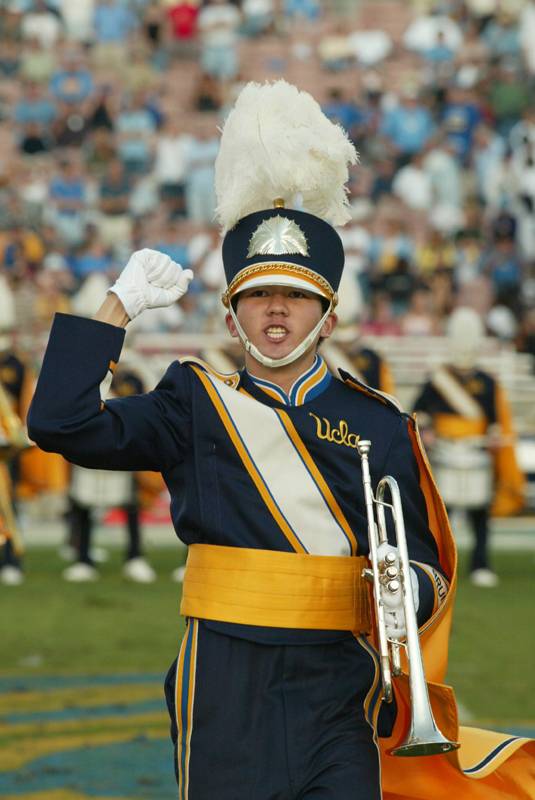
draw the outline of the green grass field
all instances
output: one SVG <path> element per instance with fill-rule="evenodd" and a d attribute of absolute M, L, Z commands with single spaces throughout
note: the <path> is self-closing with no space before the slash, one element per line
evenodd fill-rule
<path fill-rule="evenodd" d="M 121 577 L 118 552 L 112 551 L 110 560 L 102 567 L 102 579 L 95 584 L 75 585 L 65 583 L 59 576 L 64 565 L 52 549 L 32 549 L 26 556 L 27 580 L 23 586 L 14 588 L 0 587 L 2 610 L 0 626 L 1 656 L 0 676 L 84 675 L 142 673 L 161 673 L 162 677 L 175 656 L 184 626 L 179 614 L 180 587 L 168 577 L 177 563 L 177 549 L 153 549 L 149 556 L 159 575 L 158 583 L 147 586 L 126 583 Z M 535 580 L 535 555 L 531 553 L 497 553 L 495 563 L 502 582 L 495 590 L 474 589 L 464 578 L 462 561 L 450 653 L 449 679 L 472 722 L 501 727 L 514 724 L 535 726 L 535 702 L 533 691 Z"/>

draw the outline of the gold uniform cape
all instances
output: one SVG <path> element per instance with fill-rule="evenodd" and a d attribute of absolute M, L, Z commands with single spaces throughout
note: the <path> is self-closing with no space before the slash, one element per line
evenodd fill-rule
<path fill-rule="evenodd" d="M 442 684 L 447 668 L 448 644 L 456 586 L 457 559 L 455 546 L 444 505 L 439 495 L 414 424 L 409 422 L 409 432 L 420 471 L 420 485 L 425 498 L 431 530 L 437 542 L 440 563 L 451 583 L 447 598 L 420 631 L 420 638 L 431 701 L 435 718 L 439 727 L 448 739 L 460 742 L 460 749 L 444 755 L 420 757 L 395 757 L 388 753 L 405 738 L 410 716 L 408 681 L 404 675 L 393 681 L 398 706 L 398 713 L 392 737 L 378 740 L 381 753 L 383 800 L 499 800 L 535 800 L 535 740 L 469 727 L 459 726 L 457 709 L 453 689 Z"/>

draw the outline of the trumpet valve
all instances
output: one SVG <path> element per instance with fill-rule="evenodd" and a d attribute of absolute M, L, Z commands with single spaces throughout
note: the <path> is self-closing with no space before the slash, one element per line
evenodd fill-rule
<path fill-rule="evenodd" d="M 386 578 L 390 580 L 398 578 L 399 572 L 397 568 L 398 567 L 392 567 L 392 566 L 386 568 L 384 574 Z"/>
<path fill-rule="evenodd" d="M 391 580 L 386 583 L 386 587 L 389 592 L 393 594 L 397 593 L 400 589 L 401 588 L 401 584 L 399 580 Z"/>
<path fill-rule="evenodd" d="M 390 551 L 385 554 L 384 561 L 387 566 L 392 566 L 396 564 L 396 554 L 392 551 Z"/>
<path fill-rule="evenodd" d="M 362 571 L 362 576 L 367 582 L 372 583 L 374 582 L 374 573 L 373 569 L 368 568 L 364 568 Z"/>

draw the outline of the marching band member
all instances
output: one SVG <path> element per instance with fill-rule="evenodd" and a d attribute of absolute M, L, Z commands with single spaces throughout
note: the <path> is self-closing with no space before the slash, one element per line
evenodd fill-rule
<path fill-rule="evenodd" d="M 101 402 L 99 384 L 118 361 L 126 324 L 149 307 L 171 305 L 186 293 L 192 274 L 161 254 L 145 249 L 133 254 L 94 320 L 56 316 L 30 414 L 30 435 L 42 446 L 90 468 L 161 470 L 171 495 L 171 513 L 176 532 L 189 547 L 181 610 L 189 622 L 179 653 L 166 678 L 166 694 L 171 720 L 180 800 L 269 800 L 341 800 L 418 797 L 450 798 L 452 786 L 469 787 L 463 798 L 481 797 L 481 782 L 467 779 L 455 758 L 438 757 L 427 767 L 418 759 L 397 759 L 386 752 L 405 733 L 405 682 L 400 679 L 394 725 L 394 706 L 383 704 L 362 568 L 368 554 L 367 519 L 358 447 L 359 437 L 374 442 L 369 458 L 374 482 L 386 471 L 398 479 L 402 492 L 412 567 L 407 590 L 414 598 L 431 680 L 442 681 L 455 577 L 455 552 L 443 507 L 433 488 L 412 420 L 384 396 L 344 372 L 334 381 L 316 347 L 335 330 L 337 290 L 345 259 L 341 242 L 331 223 L 342 224 L 347 217 L 343 184 L 356 153 L 341 129 L 329 123 L 311 97 L 281 81 L 269 86 L 246 85 L 225 125 L 217 167 L 216 185 L 224 242 L 226 324 L 231 335 L 241 342 L 246 363 L 243 371 L 224 375 L 194 357 L 173 363 L 153 393 Z M 381 584 L 388 635 L 404 636 L 405 619 L 401 602 Z M 451 738 L 459 736 L 451 690 L 437 685 L 432 690 Z M 516 738 L 507 743 L 507 761 L 531 746 Z M 503 779 L 511 785 L 527 776 L 515 766 Z M 486 746 L 469 751 L 476 764 L 489 756 Z M 307 211 L 289 207 L 298 192 Z M 386 544 L 396 561 L 396 547 Z"/>
<path fill-rule="evenodd" d="M 518 512 L 523 504 L 523 477 L 515 458 L 513 426 L 508 402 L 504 390 L 496 379 L 476 366 L 484 330 L 480 316 L 472 309 L 462 307 L 453 312 L 448 323 L 449 361 L 435 371 L 423 387 L 414 405 L 425 442 L 429 447 L 439 488 L 448 509 L 464 509 L 473 531 L 474 541 L 470 559 L 470 578 L 473 585 L 492 588 L 498 584 L 498 577 L 491 568 L 489 557 L 489 514 L 504 515 Z"/>
<path fill-rule="evenodd" d="M 20 454 L 29 444 L 25 433 L 23 421 L 31 398 L 32 386 L 27 365 L 14 348 L 12 337 L 14 318 L 14 306 L 9 288 L 3 279 L 0 285 L 0 291 L 3 295 L 1 312 L 3 317 L 2 322 L 11 322 L 0 330 L 0 545 L 2 552 L 0 559 L 0 579 L 3 584 L 11 586 L 19 585 L 24 579 L 22 560 L 22 549 L 17 521 L 17 483 L 20 472 Z"/>
<path fill-rule="evenodd" d="M 157 491 L 163 488 L 158 480 L 151 478 L 152 473 L 115 472 L 111 474 L 102 470 L 88 470 L 83 467 L 72 465 L 69 492 L 69 521 L 70 531 L 69 540 L 75 548 L 76 560 L 63 571 L 63 578 L 70 582 L 81 582 L 94 581 L 100 577 L 92 557 L 91 543 L 94 527 L 94 511 L 120 507 L 126 517 L 127 545 L 122 573 L 127 579 L 140 583 L 152 583 L 156 578 L 155 571 L 143 555 L 141 542 L 140 505 L 147 506 L 147 498 L 142 499 L 149 480 L 154 483 Z M 138 370 L 124 361 L 114 373 L 108 397 L 127 397 L 144 393 L 144 385 Z"/>

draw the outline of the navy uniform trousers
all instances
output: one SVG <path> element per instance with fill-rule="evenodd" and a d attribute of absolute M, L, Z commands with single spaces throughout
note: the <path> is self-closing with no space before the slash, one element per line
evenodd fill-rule
<path fill-rule="evenodd" d="M 366 696 L 373 688 L 377 675 L 375 659 L 354 636 L 324 645 L 267 645 L 219 633 L 197 620 L 189 620 L 179 657 L 170 668 L 165 683 L 165 693 L 171 721 L 171 735 L 175 748 L 175 767 L 179 790 L 179 800 L 320 800 L 377 800 L 381 797 L 379 756 L 372 728 L 364 714 Z M 223 720 L 221 714 L 223 705 L 227 711 Z"/>

